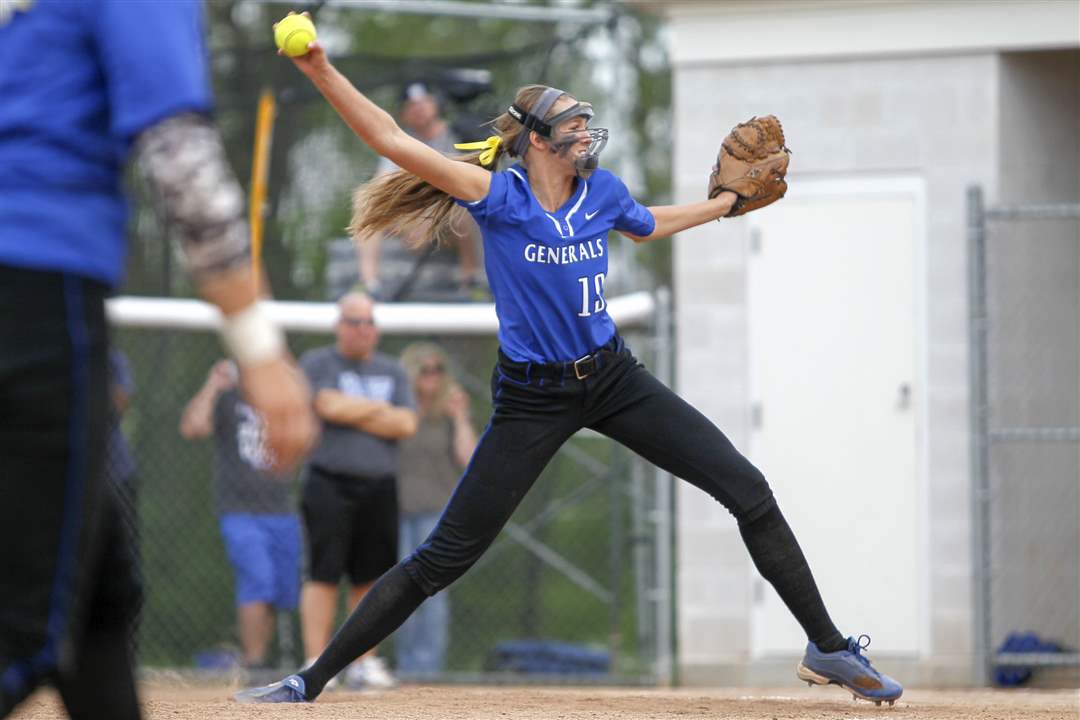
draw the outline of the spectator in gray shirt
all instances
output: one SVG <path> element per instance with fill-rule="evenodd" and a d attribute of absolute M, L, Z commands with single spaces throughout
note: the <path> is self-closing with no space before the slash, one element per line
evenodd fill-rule
<path fill-rule="evenodd" d="M 360 603 L 374 581 L 397 562 L 398 510 L 396 479 L 398 468 L 398 441 L 416 433 L 418 423 L 413 396 L 404 369 L 395 359 L 376 352 L 379 336 L 374 320 L 374 303 L 369 296 L 352 292 L 340 300 L 335 345 L 311 350 L 299 361 L 312 386 L 316 413 L 322 423 L 322 440 L 311 455 L 304 472 L 301 507 L 308 543 L 307 575 L 301 593 L 301 617 L 306 657 L 314 660 L 329 642 L 337 607 L 338 585 L 343 574 L 348 576 L 350 610 Z M 350 665 L 345 678 L 350 685 L 375 688 L 393 687 L 395 681 L 373 650 Z"/>
<path fill-rule="evenodd" d="M 273 459 L 265 441 L 264 422 L 240 394 L 237 367 L 230 360 L 221 360 L 212 367 L 203 386 L 189 402 L 181 419 L 180 434 L 188 440 L 213 436 L 215 441 L 215 488 L 219 523 L 227 554 L 235 572 L 235 592 L 239 632 L 245 668 L 267 667 L 269 647 L 275 631 L 276 611 L 291 611 L 297 608 L 300 581 L 301 530 L 292 495 L 293 473 L 278 473 L 271 470 Z"/>

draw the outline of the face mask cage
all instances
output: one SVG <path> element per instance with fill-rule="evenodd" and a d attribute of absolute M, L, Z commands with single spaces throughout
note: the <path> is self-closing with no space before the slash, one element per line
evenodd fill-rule
<path fill-rule="evenodd" d="M 598 167 L 599 156 L 605 147 L 609 137 L 609 132 L 607 128 L 590 128 L 585 130 L 561 133 L 552 144 L 552 149 L 564 155 L 577 144 L 588 138 L 590 142 L 585 147 L 584 151 L 573 158 L 580 176 L 587 178 L 590 173 Z"/>
<path fill-rule="evenodd" d="M 555 133 L 554 128 L 567 120 L 578 117 L 584 117 L 587 123 L 594 115 L 591 103 L 577 103 L 546 121 L 541 119 L 565 92 L 554 88 L 547 88 L 536 103 L 535 114 L 526 111 L 516 105 L 511 105 L 507 112 L 528 130 L 536 132 L 551 141 L 553 150 L 563 153 L 583 139 L 582 135 L 587 135 L 591 142 L 587 146 L 584 153 L 575 157 L 574 161 L 580 176 L 585 177 L 598 167 L 598 159 L 609 138 L 609 131 L 605 128 L 588 129 L 569 133 Z M 529 132 L 522 132 L 511 149 L 511 155 L 523 156 L 528 147 Z"/>

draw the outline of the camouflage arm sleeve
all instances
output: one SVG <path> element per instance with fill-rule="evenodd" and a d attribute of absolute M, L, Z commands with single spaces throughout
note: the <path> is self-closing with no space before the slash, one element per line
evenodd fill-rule
<path fill-rule="evenodd" d="M 245 218 L 244 195 L 228 163 L 219 132 L 209 119 L 197 114 L 181 114 L 166 119 L 141 132 L 134 147 L 136 162 L 158 197 L 169 229 L 182 246 L 189 270 L 196 278 L 248 263 L 250 257 L 249 231 Z"/>

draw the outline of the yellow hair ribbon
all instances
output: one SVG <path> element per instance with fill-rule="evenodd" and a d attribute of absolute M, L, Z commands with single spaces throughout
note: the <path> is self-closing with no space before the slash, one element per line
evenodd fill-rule
<path fill-rule="evenodd" d="M 497 151 L 502 141 L 501 137 L 497 135 L 491 135 L 484 141 L 465 143 L 459 143 L 454 145 L 455 148 L 461 150 L 481 150 L 479 157 L 480 164 L 486 167 L 494 163 Z"/>

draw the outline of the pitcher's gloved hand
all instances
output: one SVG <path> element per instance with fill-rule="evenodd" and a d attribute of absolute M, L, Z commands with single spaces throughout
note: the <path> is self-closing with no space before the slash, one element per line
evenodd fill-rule
<path fill-rule="evenodd" d="M 768 205 L 783 197 L 787 189 L 785 178 L 788 168 L 790 151 L 786 146 L 781 124 L 775 116 L 769 115 L 760 118 L 756 117 L 735 126 L 724 140 L 709 180 L 708 195 L 710 199 L 725 190 L 733 192 L 739 197 L 726 217 L 738 216 Z"/>

